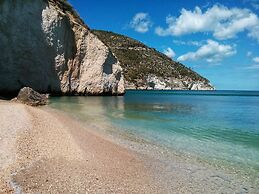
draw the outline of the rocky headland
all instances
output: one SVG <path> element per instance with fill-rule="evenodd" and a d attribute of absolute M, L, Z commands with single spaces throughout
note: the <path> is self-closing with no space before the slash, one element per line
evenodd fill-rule
<path fill-rule="evenodd" d="M 98 30 L 92 30 L 92 32 L 98 36 L 105 44 L 111 48 L 112 52 L 116 55 L 122 66 L 125 78 L 125 89 L 164 90 L 214 90 L 214 88 L 208 79 L 203 77 L 191 69 L 178 62 L 175 61 L 153 48 L 151 48 L 140 42 L 129 37 L 111 32 L 104 31 Z"/>
<path fill-rule="evenodd" d="M 139 42 L 124 36 L 108 32 L 91 30 L 83 21 L 69 3 L 65 0 L 40 0 L 36 1 L 16 0 L 12 1 L 6 0 L 2 0 L 0 4 L 0 78 L 0 94 L 17 95 L 20 89 L 24 87 L 30 87 L 38 92 L 43 93 L 66 95 L 123 95 L 126 89 L 169 89 L 192 90 L 210 90 L 214 88 L 207 79 L 181 64 L 172 60 L 161 53 Z"/>

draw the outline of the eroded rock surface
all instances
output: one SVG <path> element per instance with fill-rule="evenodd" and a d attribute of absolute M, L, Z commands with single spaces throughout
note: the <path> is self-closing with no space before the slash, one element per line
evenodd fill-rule
<path fill-rule="evenodd" d="M 30 87 L 42 93 L 61 94 L 100 95 L 119 95 L 124 93 L 124 80 L 120 63 L 107 46 L 90 31 L 73 9 L 65 0 L 39 0 L 35 1 L 21 0 L 1 0 L 0 5 L 0 79 L 0 93 L 17 93 L 22 88 L 26 86 Z"/>
<path fill-rule="evenodd" d="M 46 105 L 48 102 L 48 95 L 46 94 L 41 94 L 35 91 L 31 88 L 27 87 L 25 87 L 21 89 L 17 97 L 17 98 L 14 99 L 14 101 L 22 102 L 23 103 L 32 106 L 39 106 Z"/>

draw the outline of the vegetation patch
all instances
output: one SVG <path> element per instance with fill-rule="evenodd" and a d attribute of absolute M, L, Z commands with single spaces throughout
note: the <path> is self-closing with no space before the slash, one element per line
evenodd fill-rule
<path fill-rule="evenodd" d="M 98 30 L 92 30 L 92 32 L 100 38 L 107 46 L 111 48 L 112 52 L 117 56 L 118 60 L 122 63 L 121 66 L 123 67 L 125 79 L 130 82 L 134 83 L 138 81 L 136 80 L 146 79 L 150 74 L 165 78 L 172 78 L 183 79 L 192 81 L 196 82 L 200 81 L 206 83 L 210 83 L 207 79 L 201 76 L 189 68 L 180 63 L 173 60 L 162 53 L 158 51 L 153 48 L 148 47 L 142 43 L 138 41 L 122 35 L 111 32 L 104 31 Z"/>

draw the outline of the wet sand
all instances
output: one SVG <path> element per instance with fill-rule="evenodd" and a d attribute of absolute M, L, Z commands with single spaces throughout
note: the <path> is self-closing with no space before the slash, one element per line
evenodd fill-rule
<path fill-rule="evenodd" d="M 66 116 L 50 111 L 44 109 L 31 107 L 21 104 L 4 101 L 0 101 L 0 168 L 0 193 L 17 193 L 21 192 L 26 193 L 163 193 L 160 188 L 156 187 L 152 175 L 141 159 L 133 152 L 114 143 L 103 137 L 96 134 L 92 133 L 78 122 Z"/>

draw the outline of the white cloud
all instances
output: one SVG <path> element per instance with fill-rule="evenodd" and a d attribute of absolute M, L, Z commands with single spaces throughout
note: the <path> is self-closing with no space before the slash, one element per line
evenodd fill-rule
<path fill-rule="evenodd" d="M 259 64 L 253 64 L 255 65 L 251 65 L 245 68 L 245 69 L 249 69 L 254 70 L 255 69 L 259 69 Z"/>
<path fill-rule="evenodd" d="M 258 26 L 255 27 L 251 29 L 248 35 L 248 36 L 257 40 L 258 43 L 259 41 L 259 24 L 258 22 Z"/>
<path fill-rule="evenodd" d="M 173 51 L 174 50 L 169 47 L 163 51 L 164 54 L 170 58 L 174 58 L 176 55 L 177 54 Z"/>
<path fill-rule="evenodd" d="M 221 40 L 226 39 L 233 38 L 239 33 L 244 31 L 248 31 L 248 36 L 254 38 L 259 41 L 259 19 L 257 15 L 247 9 L 232 8 L 230 9 L 224 6 L 220 5 L 215 5 L 204 12 L 198 7 L 195 7 L 194 11 L 183 9 L 181 11 L 181 15 L 177 18 L 170 16 L 166 17 L 167 28 L 157 27 L 155 31 L 157 35 L 164 36 L 169 36 L 167 35 L 177 36 L 194 33 L 203 32 L 205 33 L 208 32 L 212 33 L 214 37 Z"/>
<path fill-rule="evenodd" d="M 254 1 L 254 3 L 252 3 L 252 6 L 257 10 L 259 10 L 259 1 Z"/>
<path fill-rule="evenodd" d="M 247 57 L 253 56 L 251 55 L 254 54 L 250 51 L 247 52 Z"/>
<path fill-rule="evenodd" d="M 254 62 L 259 63 L 259 57 L 254 57 L 253 60 Z"/>
<path fill-rule="evenodd" d="M 133 18 L 130 23 L 131 28 L 132 28 L 136 31 L 142 33 L 146 33 L 152 25 L 152 23 L 148 13 L 137 13 Z"/>
<path fill-rule="evenodd" d="M 193 46 L 201 46 L 202 45 L 202 41 L 185 41 L 177 40 L 173 40 L 173 44 L 174 43 L 178 45 L 182 45 Z"/>
<path fill-rule="evenodd" d="M 207 44 L 206 44 L 202 46 L 195 52 L 190 52 L 178 57 L 178 61 L 197 60 L 205 60 L 210 63 L 220 62 L 223 58 L 229 57 L 235 54 L 236 54 L 236 49 L 229 45 L 219 44 L 218 42 L 211 40 L 207 40 Z"/>
<path fill-rule="evenodd" d="M 249 3 L 254 9 L 259 10 L 259 0 L 243 0 L 245 4 L 246 3 Z"/>

